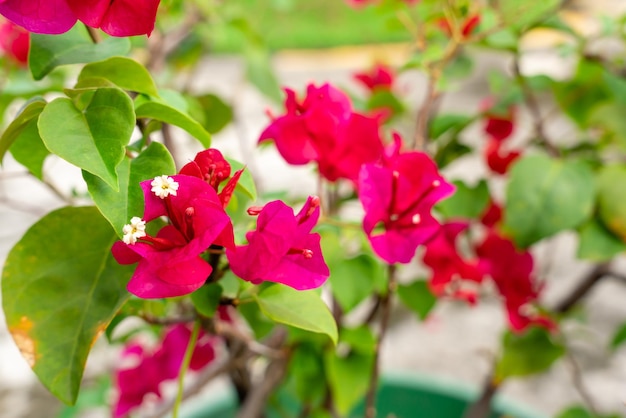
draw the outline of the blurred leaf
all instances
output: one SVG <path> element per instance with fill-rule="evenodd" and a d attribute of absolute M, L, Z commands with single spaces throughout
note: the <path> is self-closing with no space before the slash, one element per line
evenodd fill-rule
<path fill-rule="evenodd" d="M 153 141 L 148 147 L 135 158 L 131 159 L 127 157 L 118 166 L 116 171 L 119 181 L 119 189 L 116 190 L 99 178 L 83 170 L 83 178 L 87 184 L 88 190 L 97 207 L 103 215 L 110 223 L 120 238 L 123 236 L 122 230 L 124 225 L 128 224 L 131 218 L 135 216 L 142 217 L 144 212 L 144 195 L 140 185 L 142 181 L 152 179 L 158 176 L 175 174 L 176 170 L 172 156 L 164 145 Z"/>
<path fill-rule="evenodd" d="M 486 181 L 483 179 L 475 187 L 470 187 L 460 180 L 452 181 L 456 188 L 455 193 L 450 197 L 437 204 L 436 208 L 446 219 L 455 218 L 476 219 L 485 211 L 490 199 L 489 189 Z"/>
<path fill-rule="evenodd" d="M 2 161 L 6 153 L 30 122 L 34 120 L 36 121 L 47 104 L 47 103 L 42 97 L 36 97 L 26 102 L 18 114 L 12 121 L 0 137 L 0 161 Z"/>
<path fill-rule="evenodd" d="M 368 98 L 365 105 L 366 110 L 373 111 L 380 110 L 389 112 L 390 120 L 397 116 L 401 115 L 405 110 L 404 106 L 394 93 L 386 89 L 376 89 Z"/>
<path fill-rule="evenodd" d="M 577 254 L 577 258 L 595 261 L 608 261 L 620 253 L 626 251 L 626 243 L 611 232 L 596 218 L 593 218 L 580 228 L 579 239 L 579 245 Z"/>
<path fill-rule="evenodd" d="M 510 377 L 517 376 L 527 376 L 545 371 L 558 359 L 565 353 L 565 349 L 561 344 L 554 342 L 550 334 L 546 329 L 539 327 L 531 327 L 521 334 L 515 334 L 509 331 L 505 333 L 503 341 L 503 353 L 496 366 L 496 377 L 500 380 Z"/>
<path fill-rule="evenodd" d="M 10 149 L 12 156 L 21 164 L 25 167 L 38 179 L 43 180 L 43 167 L 45 159 L 50 153 L 44 144 L 39 134 L 39 130 L 37 125 L 38 119 L 31 119 L 19 134 Z"/>
<path fill-rule="evenodd" d="M 438 148 L 434 157 L 435 161 L 437 165 L 440 169 L 457 160 L 463 156 L 472 152 L 472 149 L 466 145 L 459 142 L 458 137 L 454 137 L 449 141 L 442 147 Z"/>
<path fill-rule="evenodd" d="M 9 253 L 2 276 L 3 307 L 8 327 L 18 347 L 41 381 L 52 393 L 65 403 L 72 404 L 76 400 L 87 356 L 94 342 L 107 326 L 129 295 L 125 288 L 135 266 L 121 266 L 112 258 L 110 247 L 117 238 L 108 223 L 94 207 L 66 207 L 48 214 L 31 227 Z"/>
<path fill-rule="evenodd" d="M 471 116 L 458 114 L 441 114 L 435 116 L 432 120 L 429 126 L 429 137 L 433 139 L 438 138 L 445 133 L 450 130 L 455 133 L 459 133 L 475 119 Z"/>
<path fill-rule="evenodd" d="M 244 50 L 244 56 L 246 64 L 246 72 L 248 80 L 263 94 L 270 99 L 277 103 L 281 103 L 283 99 L 283 95 L 279 84 L 273 71 L 269 54 L 265 49 L 251 47 Z"/>
<path fill-rule="evenodd" d="M 152 77 L 146 68 L 139 63 L 129 58 L 123 57 L 113 57 L 102 61 L 89 64 L 84 67 L 78 77 L 78 85 L 85 79 L 96 78 L 103 78 L 110 81 L 122 89 L 153 96 L 158 96 L 158 92 Z"/>
<path fill-rule="evenodd" d="M 233 110 L 231 106 L 226 103 L 219 97 L 213 94 L 206 94 L 200 96 L 192 97 L 198 104 L 198 106 L 202 114 L 202 119 L 198 118 L 197 119 L 202 121 L 202 124 L 209 133 L 214 134 L 220 131 L 233 120 Z"/>
<path fill-rule="evenodd" d="M 506 204 L 504 210 L 504 229 L 511 234 L 518 246 L 525 248 L 538 241 L 566 229 L 575 228 L 589 218 L 592 212 L 595 194 L 595 188 L 592 171 L 585 163 L 574 161 L 563 161 L 540 155 L 535 155 L 522 158 L 512 167 L 506 191 Z"/>
<path fill-rule="evenodd" d="M 437 300 L 436 296 L 431 292 L 426 281 L 420 280 L 419 281 L 415 281 L 408 285 L 399 285 L 397 291 L 400 299 L 404 305 L 415 313 L 421 320 L 425 319 L 436 304 Z"/>
<path fill-rule="evenodd" d="M 384 280 L 385 273 L 383 267 L 371 256 L 365 254 L 361 254 L 352 258 L 346 259 L 341 259 L 329 265 L 331 273 L 330 279 L 332 292 L 343 310 L 347 313 L 368 297 L 374 293 L 377 287 L 377 284 Z"/>
<path fill-rule="evenodd" d="M 209 283 L 211 284 L 206 284 L 195 291 L 191 295 L 191 299 L 196 310 L 202 315 L 209 318 L 213 317 L 219 305 L 223 290 L 221 286 L 217 283 Z"/>
<path fill-rule="evenodd" d="M 372 353 L 374 352 L 377 342 L 376 338 L 369 327 L 366 325 L 362 325 L 355 328 L 341 328 L 339 339 L 340 343 L 349 345 L 352 350 L 365 354 Z"/>
<path fill-rule="evenodd" d="M 116 167 L 124 158 L 125 146 L 129 141 L 135 126 L 135 117 L 131 100 L 125 92 L 116 88 L 99 88 L 92 94 L 89 102 L 84 110 L 78 109 L 72 100 L 65 98 L 58 98 L 48 104 L 40 115 L 38 124 L 41 137 L 49 150 L 69 162 L 99 177 L 115 190 L 119 190 Z"/>
<path fill-rule="evenodd" d="M 526 0 L 522 1 L 514 0 L 499 0 L 498 5 L 501 16 L 506 25 L 517 28 L 525 28 L 548 18 L 556 12 L 560 4 L 560 0 Z"/>
<path fill-rule="evenodd" d="M 586 60 L 580 60 L 575 76 L 570 80 L 553 83 L 554 95 L 562 110 L 569 116 L 582 128 L 587 127 L 590 116 L 596 107 L 610 99 L 611 94 L 605 83 L 605 70 L 601 64 Z"/>
<path fill-rule="evenodd" d="M 626 323 L 621 325 L 619 329 L 614 334 L 610 344 L 611 349 L 615 350 L 616 349 L 626 342 Z"/>
<path fill-rule="evenodd" d="M 337 326 L 333 317 L 328 308 L 319 295 L 315 290 L 309 291 L 298 291 L 289 287 L 279 284 L 274 284 L 259 292 L 255 297 L 261 310 L 264 314 L 274 321 L 313 332 L 327 334 L 336 345 L 338 336 Z"/>
<path fill-rule="evenodd" d="M 79 418 L 91 409 L 106 407 L 108 406 L 110 402 L 109 395 L 112 389 L 111 375 L 105 374 L 104 376 L 100 376 L 97 381 L 90 385 L 85 385 L 81 389 L 80 393 L 77 399 L 76 405 L 72 406 L 64 406 L 55 417 L 58 418 Z"/>
<path fill-rule="evenodd" d="M 326 382 L 323 358 L 320 348 L 308 343 L 301 343 L 296 346 L 290 360 L 288 377 L 293 380 L 293 385 L 296 393 L 301 403 L 322 403 L 326 390 Z"/>
<path fill-rule="evenodd" d="M 619 418 L 620 416 L 616 414 L 606 415 L 597 415 L 592 413 L 582 406 L 571 406 L 565 410 L 560 413 L 556 418 Z"/>
<path fill-rule="evenodd" d="M 327 375 L 331 393 L 337 410 L 341 416 L 346 416 L 350 411 L 363 397 L 366 393 L 368 388 L 373 365 L 374 357 L 373 351 L 368 354 L 352 351 L 343 357 L 338 356 L 334 350 L 329 350 L 324 357 L 324 363 L 327 371 Z"/>
<path fill-rule="evenodd" d="M 269 320 L 261 311 L 257 303 L 244 303 L 237 306 L 237 311 L 245 318 L 247 323 L 254 333 L 257 340 L 264 338 L 274 329 L 274 323 Z"/>
<path fill-rule="evenodd" d="M 70 31 L 59 35 L 45 35 L 32 33 L 30 37 L 31 41 L 28 63 L 34 80 L 40 80 L 56 67 L 68 64 L 87 63 L 102 60 L 113 56 L 124 55 L 130 51 L 131 44 L 129 38 L 119 37 L 109 37 L 98 43 L 93 43 L 82 25 L 76 25 Z"/>
<path fill-rule="evenodd" d="M 622 164 L 613 164 L 602 168 L 597 177 L 598 201 L 598 213 L 602 222 L 608 229 L 619 237 L 622 241 L 626 240 L 626 200 L 622 198 L 622 193 L 626 179 L 626 166 Z"/>

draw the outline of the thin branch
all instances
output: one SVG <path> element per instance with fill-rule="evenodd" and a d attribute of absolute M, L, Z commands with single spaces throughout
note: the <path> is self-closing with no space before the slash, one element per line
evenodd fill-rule
<path fill-rule="evenodd" d="M 491 412 L 491 405 L 493 398 L 497 393 L 502 384 L 500 383 L 495 380 L 493 376 L 495 372 L 491 371 L 483 386 L 481 396 L 476 402 L 471 405 L 464 415 L 464 418 L 485 418 L 489 416 Z M 495 369 L 495 365 L 494 363 L 493 369 Z"/>
<path fill-rule="evenodd" d="M 610 269 L 610 262 L 604 262 L 597 265 L 588 272 L 588 273 L 573 290 L 573 291 L 554 307 L 553 311 L 557 313 L 566 313 L 575 305 L 604 277 L 611 274 Z"/>
<path fill-rule="evenodd" d="M 569 364 L 572 376 L 573 385 L 576 390 L 581 397 L 587 409 L 595 416 L 599 416 L 598 409 L 593 399 L 588 390 L 583 378 L 581 369 L 571 351 L 567 348 L 566 353 L 567 364 Z"/>
<path fill-rule="evenodd" d="M 396 289 L 396 266 L 391 263 L 388 267 L 388 281 L 387 292 L 381 299 L 381 310 L 380 329 L 374 353 L 373 367 L 366 399 L 365 418 L 376 418 L 376 399 L 380 370 L 379 360 L 380 358 L 380 351 L 388 328 L 391 309 L 391 302 L 392 296 Z"/>

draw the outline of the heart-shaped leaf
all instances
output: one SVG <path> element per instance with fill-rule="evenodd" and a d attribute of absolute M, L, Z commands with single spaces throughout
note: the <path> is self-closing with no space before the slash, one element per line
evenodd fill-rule
<path fill-rule="evenodd" d="M 129 141 L 135 125 L 135 118 L 132 101 L 126 93 L 117 88 L 99 88 L 89 96 L 89 101 L 82 112 L 69 98 L 58 98 L 48 104 L 40 116 L 38 124 L 41 137 L 49 150 L 69 162 L 99 177 L 114 189 L 118 190 L 116 167 L 124 158 L 125 146 Z"/>
<path fill-rule="evenodd" d="M 66 207 L 50 213 L 32 226 L 9 253 L 2 275 L 3 308 L 9 330 L 21 352 L 41 381 L 53 394 L 66 403 L 73 403 L 77 396 L 87 356 L 93 344 L 128 297 L 125 287 L 135 266 L 120 266 L 111 255 L 110 248 L 117 237 L 108 223 L 94 207 Z"/>
<path fill-rule="evenodd" d="M 155 84 L 148 70 L 141 64 L 129 58 L 123 57 L 113 57 L 103 61 L 92 63 L 85 66 L 78 77 L 78 86 L 86 80 L 102 78 L 108 80 L 122 89 L 154 96 L 158 96 L 158 92 Z"/>

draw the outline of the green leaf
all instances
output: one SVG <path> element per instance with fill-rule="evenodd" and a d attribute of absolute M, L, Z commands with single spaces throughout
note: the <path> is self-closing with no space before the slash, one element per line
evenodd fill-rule
<path fill-rule="evenodd" d="M 270 99 L 278 103 L 282 101 L 283 95 L 281 91 L 280 86 L 271 66 L 271 62 L 269 54 L 265 49 L 256 47 L 251 47 L 246 49 L 244 54 L 246 65 L 246 72 L 248 80 L 263 94 Z"/>
<path fill-rule="evenodd" d="M 237 189 L 241 191 L 246 195 L 253 201 L 257 200 L 257 192 L 255 182 L 250 170 L 246 168 L 242 173 L 237 184 Z M 245 168 L 246 167 L 244 164 L 236 160 L 226 157 L 226 161 L 227 160 L 231 166 L 232 173 Z"/>
<path fill-rule="evenodd" d="M 456 180 L 452 182 L 456 186 L 456 190 L 454 194 L 437 205 L 436 208 L 445 218 L 459 218 L 476 219 L 485 211 L 490 199 L 489 189 L 486 180 L 481 180 L 475 187 L 470 187 L 460 180 Z"/>
<path fill-rule="evenodd" d="M 191 299 L 197 311 L 205 317 L 212 318 L 219 306 L 220 299 L 223 291 L 221 286 L 216 283 L 212 283 L 203 286 L 191 294 Z"/>
<path fill-rule="evenodd" d="M 135 110 L 137 119 L 151 119 L 177 126 L 183 129 L 198 140 L 205 148 L 209 148 L 211 143 L 211 135 L 195 120 L 185 113 L 175 107 L 163 101 L 146 101 L 137 101 Z"/>
<path fill-rule="evenodd" d="M 158 96 L 158 92 L 155 84 L 148 70 L 141 64 L 129 58 L 123 57 L 113 57 L 103 61 L 92 63 L 85 66 L 79 75 L 78 80 L 79 84 L 86 79 L 97 78 L 103 78 L 110 81 L 119 87 L 125 90 L 141 93 L 152 96 Z"/>
<path fill-rule="evenodd" d="M 327 390 L 325 382 L 326 381 L 324 372 L 323 355 L 318 347 L 313 344 L 304 342 L 297 345 L 290 360 L 289 367 L 289 376 L 293 381 L 293 386 L 298 397 L 302 403 L 310 403 L 314 402 L 318 403 L 322 401 Z"/>
<path fill-rule="evenodd" d="M 626 243 L 610 231 L 597 219 L 593 218 L 580 228 L 579 238 L 579 245 L 577 254 L 577 258 L 595 261 L 608 261 L 620 253 L 626 251 Z"/>
<path fill-rule="evenodd" d="M 9 253 L 2 275 L 3 307 L 8 327 L 18 347 L 41 381 L 52 393 L 64 402 L 70 404 L 76 400 L 87 356 L 93 344 L 128 297 L 125 287 L 135 266 L 121 266 L 112 258 L 110 247 L 117 238 L 110 226 L 94 207 L 66 207 L 50 213 L 33 225 Z"/>
<path fill-rule="evenodd" d="M 69 162 L 99 177 L 114 189 L 118 190 L 118 180 L 115 168 L 124 158 L 126 145 L 129 141 L 135 126 L 135 117 L 131 99 L 122 90 L 115 88 L 100 88 L 94 92 L 84 111 L 79 110 L 71 100 L 66 98 L 58 98 L 47 105 L 40 116 L 38 124 L 41 137 L 49 150 Z"/>
<path fill-rule="evenodd" d="M 455 161 L 461 157 L 472 152 L 472 149 L 466 145 L 459 142 L 458 137 L 455 136 L 451 139 L 442 147 L 438 148 L 434 158 L 437 165 L 440 169 L 451 163 Z"/>
<path fill-rule="evenodd" d="M 197 103 L 201 117 L 197 117 L 193 112 L 191 116 L 196 116 L 197 120 L 201 121 L 203 126 L 209 133 L 214 134 L 220 131 L 233 120 L 233 111 L 231 106 L 226 103 L 219 97 L 213 94 L 207 94 L 190 98 Z"/>
<path fill-rule="evenodd" d="M 50 153 L 44 144 L 39 134 L 38 123 L 38 119 L 31 119 L 19 134 L 10 149 L 11 153 L 15 159 L 17 161 L 28 169 L 38 179 L 43 180 L 43 167 L 45 159 Z"/>
<path fill-rule="evenodd" d="M 500 380 L 513 376 L 525 376 L 542 372 L 546 370 L 559 358 L 565 353 L 565 348 L 560 344 L 553 341 L 550 334 L 546 329 L 539 327 L 531 327 L 522 334 L 515 334 L 509 331 L 506 332 L 503 339 L 503 353 L 496 366 L 496 377 Z"/>
<path fill-rule="evenodd" d="M 340 339 L 339 337 L 340 344 L 348 344 L 352 350 L 366 354 L 370 354 L 374 352 L 377 342 L 376 338 L 369 327 L 366 324 L 355 328 L 341 328 L 340 333 Z"/>
<path fill-rule="evenodd" d="M 504 214 L 504 226 L 520 247 L 525 248 L 538 241 L 563 230 L 574 228 L 585 221 L 591 215 L 594 202 L 595 186 L 591 169 L 584 162 L 558 160 L 539 155 L 524 157 L 513 166 L 506 192 L 506 202 Z"/>
<path fill-rule="evenodd" d="M 602 223 L 622 240 L 626 240 L 626 201 L 621 197 L 623 188 L 626 181 L 626 167 L 622 164 L 613 164 L 602 168 L 597 177 L 598 199 L 598 213 Z"/>
<path fill-rule="evenodd" d="M 607 415 L 598 415 L 594 414 L 586 409 L 585 407 L 581 406 L 570 406 L 565 410 L 559 413 L 559 415 L 555 418 L 619 418 L 619 415 L 615 414 Z"/>
<path fill-rule="evenodd" d="M 352 258 L 346 259 L 341 258 L 335 262 L 330 262 L 329 267 L 331 272 L 330 281 L 333 294 L 344 311 L 349 312 L 373 293 L 379 283 L 384 280 L 385 273 L 383 267 L 372 257 L 366 254 L 361 254 Z"/>
<path fill-rule="evenodd" d="M 421 320 L 425 319 L 436 304 L 437 299 L 428 287 L 428 285 L 425 281 L 419 280 L 421 281 L 416 281 L 408 285 L 399 285 L 397 291 L 400 299 L 406 307 L 416 313 Z"/>
<path fill-rule="evenodd" d="M 474 118 L 470 116 L 458 114 L 442 114 L 434 117 L 429 126 L 429 137 L 434 139 L 439 137 L 450 130 L 457 133 L 462 130 L 474 120 Z"/>
<path fill-rule="evenodd" d="M 47 103 L 43 98 L 37 97 L 27 102 L 0 137 L 0 161 L 3 160 L 6 153 L 22 132 L 31 121 L 37 119 L 47 104 Z"/>
<path fill-rule="evenodd" d="M 324 357 L 324 361 L 331 392 L 338 412 L 342 416 L 347 415 L 357 403 L 361 400 L 368 390 L 370 378 L 372 370 L 374 358 L 373 351 L 368 354 L 352 351 L 344 357 L 340 357 L 334 351 L 328 351 Z"/>
<path fill-rule="evenodd" d="M 506 24 L 517 28 L 521 28 L 529 26 L 551 16 L 558 8 L 560 4 L 560 0 L 525 0 L 521 2 L 517 0 L 500 0 L 498 6 L 501 17 Z"/>
<path fill-rule="evenodd" d="M 44 35 L 32 33 L 28 64 L 32 75 L 35 80 L 40 80 L 56 67 L 68 64 L 87 63 L 102 60 L 113 56 L 124 55 L 130 51 L 131 44 L 128 38 L 110 37 L 98 43 L 93 43 L 82 25 L 77 25 L 72 29 L 64 34 L 56 35 Z"/>
<path fill-rule="evenodd" d="M 119 190 L 115 189 L 101 179 L 83 170 L 83 178 L 87 185 L 90 194 L 96 205 L 105 218 L 109 221 L 119 237 L 122 237 L 123 226 L 134 216 L 142 217 L 144 210 L 144 196 L 139 182 L 151 179 L 157 176 L 174 174 L 176 171 L 175 164 L 171 155 L 165 146 L 153 141 L 146 149 L 133 159 L 126 157 L 118 166 L 116 171 L 119 181 Z"/>
<path fill-rule="evenodd" d="M 619 329 L 614 334 L 610 344 L 611 349 L 615 350 L 616 349 L 621 346 L 625 341 L 626 343 L 626 323 L 621 325 Z"/>
<path fill-rule="evenodd" d="M 298 291 L 281 284 L 274 284 L 261 291 L 255 297 L 262 312 L 268 317 L 274 321 L 313 332 L 327 334 L 336 345 L 338 335 L 337 326 L 333 317 L 328 308 L 315 290 L 311 291 Z"/>
<path fill-rule="evenodd" d="M 404 106 L 392 91 L 385 89 L 375 89 L 366 101 L 366 110 L 376 110 L 383 109 L 390 112 L 389 117 L 392 119 L 397 116 L 402 114 L 405 110 Z"/>

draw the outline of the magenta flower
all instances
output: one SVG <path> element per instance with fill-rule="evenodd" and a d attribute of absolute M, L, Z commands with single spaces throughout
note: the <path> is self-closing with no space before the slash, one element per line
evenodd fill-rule
<path fill-rule="evenodd" d="M 145 181 L 140 184 L 144 192 L 145 206 L 143 219 L 135 217 L 124 228 L 124 239 L 113 244 L 112 252 L 116 260 L 121 264 L 139 263 L 127 287 L 130 292 L 141 298 L 157 298 L 178 296 L 190 293 L 202 286 L 212 271 L 211 266 L 199 256 L 213 244 L 234 248 L 232 225 L 215 190 L 208 184 L 198 178 L 182 175 L 158 177 L 152 181 Z M 171 223 L 162 228 L 155 237 L 148 236 L 145 230 L 147 222 L 166 215 Z"/>
<path fill-rule="evenodd" d="M 274 140 L 281 156 L 290 164 L 303 165 L 313 161 L 318 163 L 321 175 L 332 182 L 344 177 L 353 181 L 357 180 L 359 168 L 363 163 L 376 161 L 380 156 L 383 148 L 379 133 L 379 119 L 364 116 L 353 112 L 349 98 L 342 92 L 328 84 L 318 87 L 308 85 L 306 98 L 299 103 L 293 90 L 286 89 L 286 115 L 275 118 L 260 136 L 259 143 Z"/>
<path fill-rule="evenodd" d="M 231 173 L 231 164 L 225 159 L 220 151 L 216 149 L 208 149 L 198 153 L 194 159 L 183 167 L 179 173 L 200 178 L 207 182 L 216 191 L 218 191 L 220 184 L 229 178 Z M 218 195 L 224 208 L 228 205 L 239 179 L 243 173 L 243 169 L 236 171 Z"/>
<path fill-rule="evenodd" d="M 256 284 L 266 281 L 282 283 L 297 290 L 306 290 L 316 288 L 324 284 L 330 273 L 322 255 L 319 234 L 310 232 L 317 222 L 320 214 L 319 201 L 318 197 L 310 197 L 298 214 L 294 216 L 293 210 L 281 201 L 270 202 L 261 209 L 253 207 L 248 213 L 258 213 L 257 229 L 246 234 L 248 245 L 237 246 L 236 251 L 227 249 L 226 253 L 232 271 L 241 278 Z"/>
<path fill-rule="evenodd" d="M 477 254 L 485 264 L 488 273 L 496 284 L 499 292 L 504 299 L 510 325 L 513 331 L 523 331 L 527 326 L 534 324 L 551 329 L 555 327 L 554 323 L 546 316 L 532 311 L 532 304 L 536 302 L 541 289 L 537 284 L 533 274 L 533 256 L 527 251 L 521 251 L 517 249 L 512 241 L 502 236 L 493 230 L 490 230 L 486 238 L 476 249 Z"/>
<path fill-rule="evenodd" d="M 466 230 L 469 225 L 467 222 L 450 222 L 442 226 L 434 238 L 427 243 L 423 259 L 424 264 L 431 268 L 432 274 L 429 283 L 431 289 L 435 295 L 448 295 L 455 298 L 467 300 L 471 305 L 477 301 L 477 284 L 482 282 L 485 273 L 484 268 L 478 260 L 465 259 L 458 253 L 456 242 L 459 235 Z"/>
<path fill-rule="evenodd" d="M 123 36 L 148 35 L 152 32 L 160 0 L 6 0 L 2 0 L 0 4 L 0 14 L 31 32 L 47 34 L 58 34 L 66 32 L 73 27 L 77 20 L 93 28 L 99 28 L 109 35 L 123 37 Z"/>
<path fill-rule="evenodd" d="M 180 370 L 185 352 L 191 336 L 191 330 L 186 326 L 181 324 L 172 327 L 167 331 L 161 344 L 151 353 L 138 343 L 133 343 L 126 347 L 122 354 L 123 363 L 131 362 L 131 366 L 118 369 L 115 374 L 115 381 L 118 391 L 118 397 L 114 407 L 113 414 L 115 418 L 125 417 L 130 412 L 142 404 L 146 395 L 153 394 L 160 399 L 161 395 L 159 387 L 162 382 L 177 378 Z M 190 370 L 196 371 L 200 370 L 211 362 L 215 356 L 214 348 L 215 338 L 201 331 L 191 359 Z"/>
<path fill-rule="evenodd" d="M 354 78 L 372 92 L 378 90 L 390 90 L 394 84 L 395 78 L 395 74 L 391 68 L 382 64 L 376 64 L 369 72 L 355 73 Z"/>
<path fill-rule="evenodd" d="M 22 28 L 9 21 L 0 22 L 0 49 L 8 56 L 16 62 L 22 65 L 26 65 L 30 46 L 30 36 L 28 32 Z"/>
<path fill-rule="evenodd" d="M 394 144 L 388 151 L 388 155 L 380 164 L 366 164 L 361 168 L 358 185 L 359 198 L 365 211 L 363 227 L 376 254 L 388 263 L 408 263 L 414 255 L 418 246 L 425 243 L 434 236 L 440 226 L 431 213 L 432 205 L 454 193 L 454 186 L 447 182 L 439 173 L 435 164 L 425 153 L 417 152 L 399 153 L 401 139 L 396 135 Z"/>

